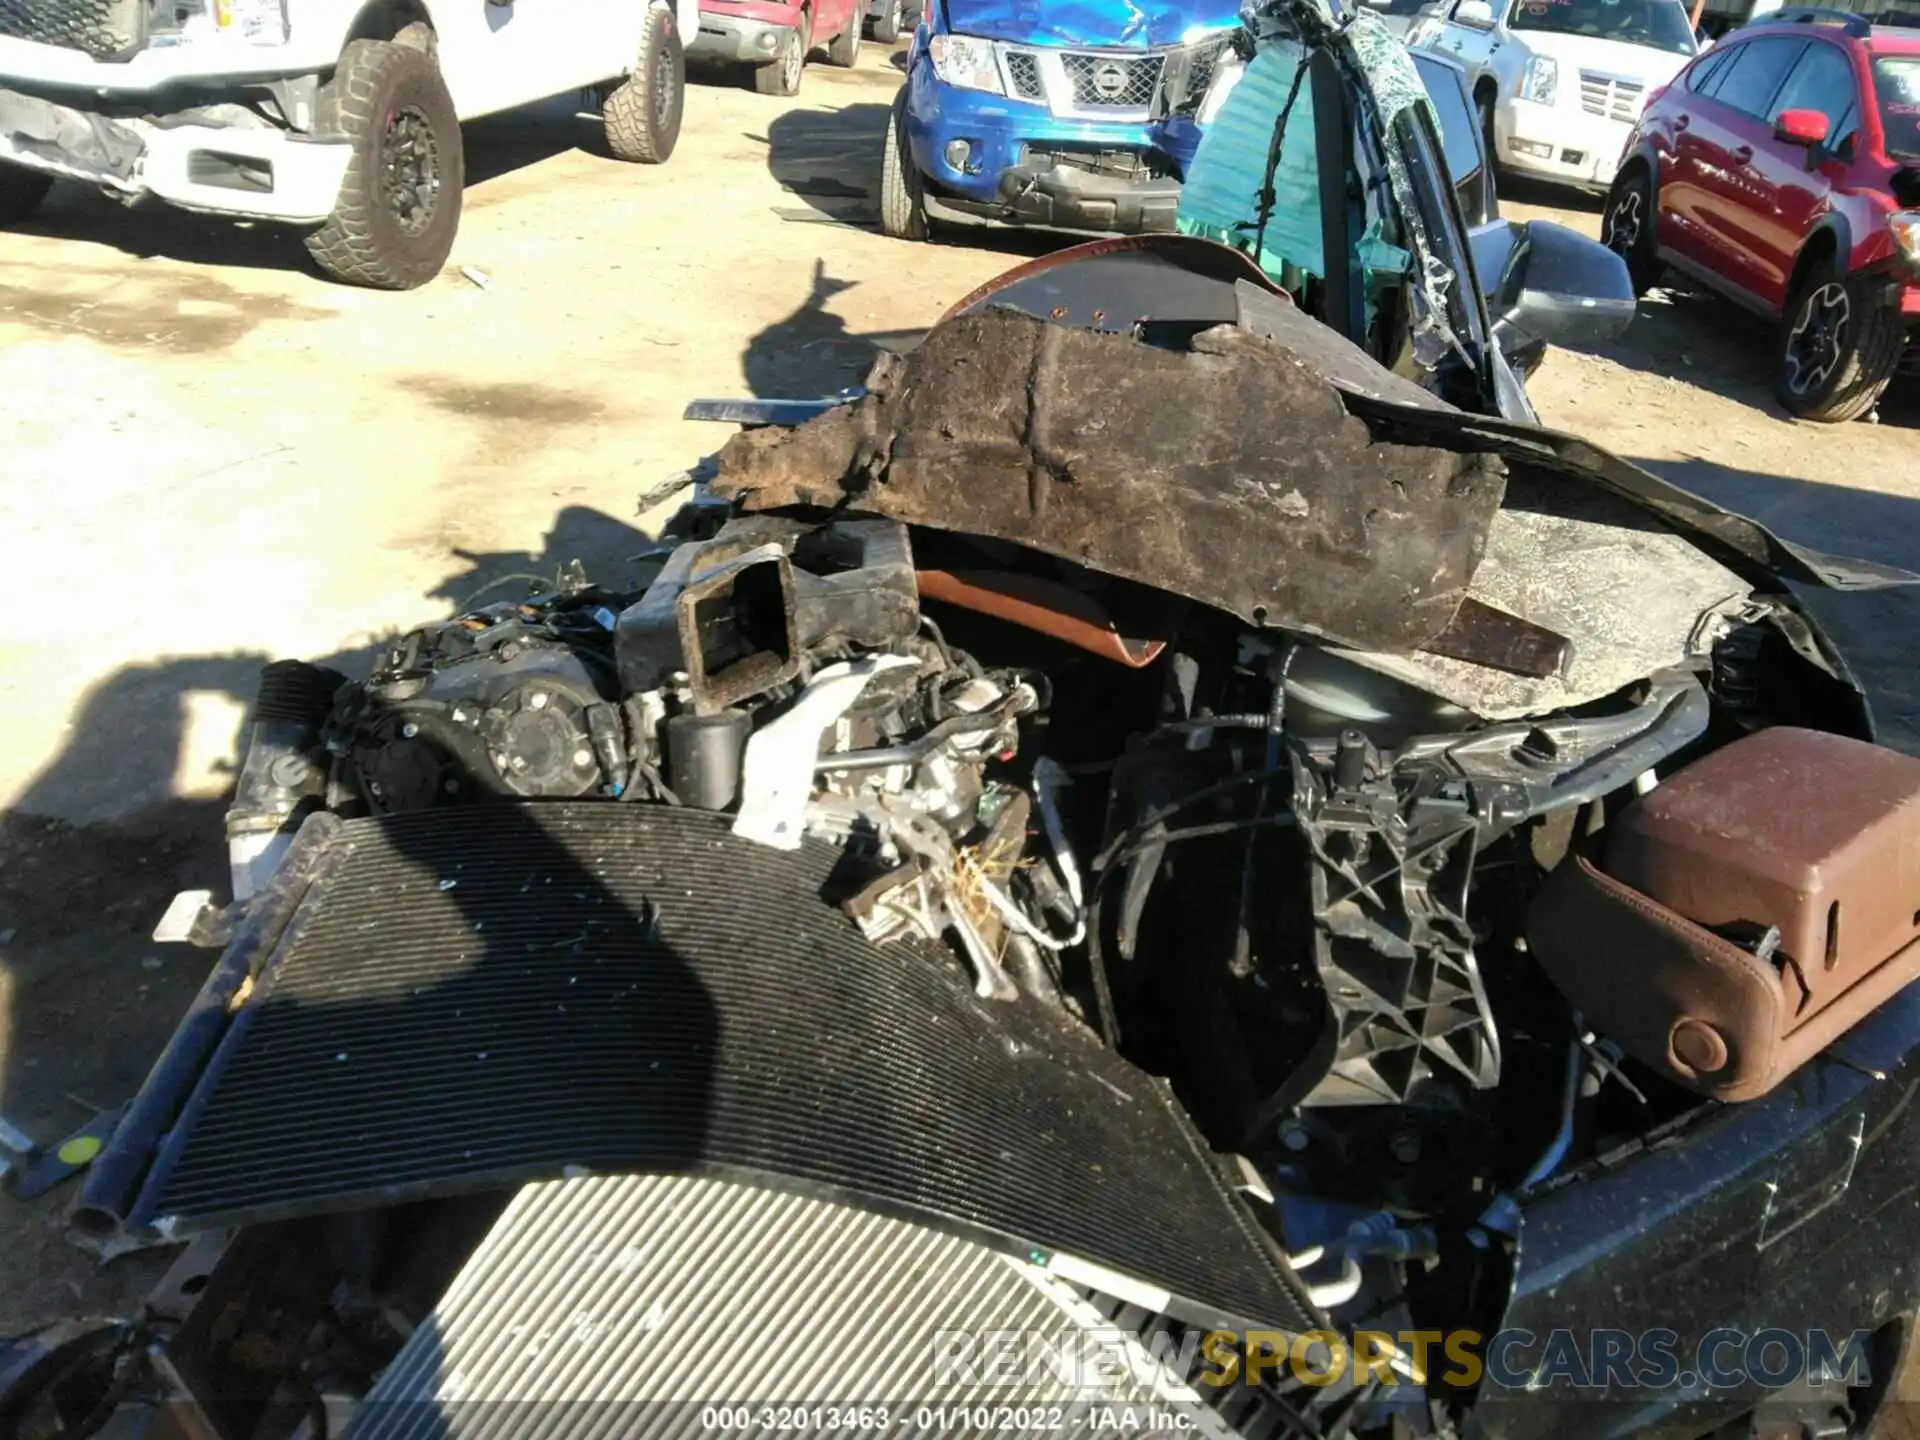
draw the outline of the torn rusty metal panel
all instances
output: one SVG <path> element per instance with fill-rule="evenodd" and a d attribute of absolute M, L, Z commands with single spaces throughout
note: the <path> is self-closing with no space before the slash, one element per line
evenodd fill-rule
<path fill-rule="evenodd" d="M 1010 311 L 990 310 L 942 323 L 906 360 L 878 367 L 866 398 L 793 430 L 744 432 L 723 448 L 713 489 L 753 509 L 852 506 L 924 526 L 1005 540 L 1225 610 L 1252 624 L 1282 626 L 1372 650 L 1411 651 L 1446 630 L 1471 580 L 1505 487 L 1498 462 L 1426 446 L 1380 443 L 1319 374 L 1282 345 L 1224 326 L 1198 335 L 1190 352 L 1160 349 L 1120 336 L 1053 325 Z"/>
<path fill-rule="evenodd" d="M 1448 629 L 1423 648 L 1427 653 L 1536 679 L 1551 677 L 1565 672 L 1573 647 L 1570 638 L 1518 615 L 1496 608 L 1470 594 L 1464 599 Z"/>

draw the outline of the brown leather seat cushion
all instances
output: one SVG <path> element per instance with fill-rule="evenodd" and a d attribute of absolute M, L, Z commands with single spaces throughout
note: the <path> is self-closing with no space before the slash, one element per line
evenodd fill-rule
<path fill-rule="evenodd" d="M 1573 855 L 1548 879 L 1529 918 L 1529 938 L 1541 964 L 1590 1021 L 1643 1061 L 1721 1099 L 1749 1098 L 1764 1092 L 1920 973 L 1920 761 L 1845 737 L 1782 727 L 1738 740 L 1674 776 L 1625 810 L 1603 835 L 1602 867 Z M 1767 961 L 1707 927 L 1780 930 L 1779 950 Z"/>

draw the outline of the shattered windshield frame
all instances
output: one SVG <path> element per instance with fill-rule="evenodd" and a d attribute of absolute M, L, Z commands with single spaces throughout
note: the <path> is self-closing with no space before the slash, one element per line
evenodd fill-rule
<path fill-rule="evenodd" d="M 1454 280 L 1447 294 L 1450 319 L 1458 339 L 1483 356 L 1490 345 L 1491 321 L 1474 264 L 1468 230 L 1444 157 L 1444 145 L 1431 116 L 1414 107 L 1395 119 L 1396 139 L 1407 159 L 1409 171 L 1415 180 L 1414 193 L 1422 200 L 1427 234 L 1453 272 Z"/>
<path fill-rule="evenodd" d="M 1363 177 L 1367 227 L 1408 251 L 1409 267 L 1401 288 L 1407 305 L 1405 338 L 1419 367 L 1444 375 L 1451 362 L 1465 368 L 1475 394 L 1489 394 L 1492 323 L 1473 263 L 1467 225 L 1449 170 L 1435 112 L 1423 81 L 1402 44 L 1371 11 L 1357 10 L 1333 28 L 1330 49 L 1355 100 L 1356 165 L 1364 152 L 1369 173 Z M 1389 73 L 1402 60 L 1411 80 Z M 1295 8 L 1308 9 L 1313 0 L 1294 0 Z M 1384 89 L 1375 83 L 1376 74 L 1384 74 Z M 1391 366 L 1395 355 L 1378 355 Z"/>

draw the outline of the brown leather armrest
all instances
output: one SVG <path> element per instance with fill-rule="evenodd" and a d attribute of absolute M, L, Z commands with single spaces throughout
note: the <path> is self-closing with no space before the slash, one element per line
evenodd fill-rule
<path fill-rule="evenodd" d="M 1651 1064 L 1660 1056 L 1675 1079 L 1724 1099 L 1751 1098 L 1774 1084 L 1785 995 L 1777 973 L 1752 955 L 1600 872 L 1583 856 L 1571 853 L 1547 880 L 1529 916 L 1529 942 L 1539 963 L 1599 1031 Z"/>
<path fill-rule="evenodd" d="M 1572 853 L 1547 879 L 1529 914 L 1528 937 L 1535 958 L 1594 1028 L 1619 1042 L 1626 1051 L 1686 1086 L 1723 1100 L 1746 1100 L 1763 1094 L 1920 974 L 1920 941 L 1902 949 L 1812 1016 L 1795 1025 L 1796 986 L 1787 986 L 1772 966 L 1596 869 L 1587 857 Z"/>

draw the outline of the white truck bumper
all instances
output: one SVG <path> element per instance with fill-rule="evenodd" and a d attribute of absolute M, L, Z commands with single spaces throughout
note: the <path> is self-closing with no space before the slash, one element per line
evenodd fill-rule
<path fill-rule="evenodd" d="M 149 120 L 118 118 L 10 90 L 0 77 L 0 159 L 99 185 L 129 200 L 150 194 L 181 208 L 214 214 L 297 223 L 319 223 L 332 214 L 349 158 L 349 141 L 307 138 L 272 128 L 191 124 L 156 125 Z"/>
<path fill-rule="evenodd" d="M 212 40 L 169 46 L 155 43 L 123 59 L 103 61 L 81 51 L 8 36 L 0 36 L 0 86 L 18 82 L 85 90 L 103 94 L 134 95 L 181 83 L 199 84 L 214 88 L 229 84 L 313 73 L 332 68 L 338 57 L 339 39 L 321 27 L 301 27 L 284 46 L 256 46 L 228 40 Z"/>
<path fill-rule="evenodd" d="M 1564 105 L 1548 106 L 1511 97 L 1500 100 L 1494 116 L 1499 163 L 1517 172 L 1595 190 L 1605 190 L 1614 179 L 1624 146 L 1633 128 L 1631 123 Z"/>

